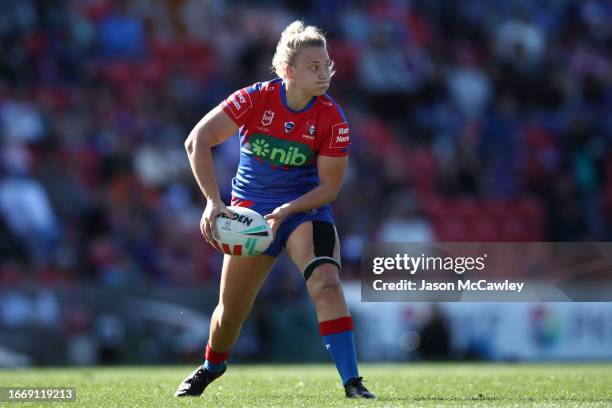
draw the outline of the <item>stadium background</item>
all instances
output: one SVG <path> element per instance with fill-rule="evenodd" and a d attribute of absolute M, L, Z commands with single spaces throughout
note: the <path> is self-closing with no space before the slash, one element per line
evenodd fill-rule
<path fill-rule="evenodd" d="M 0 366 L 20 365 L 196 362 L 208 332 L 208 315 L 216 301 L 221 258 L 202 239 L 197 228 L 204 202 L 190 172 L 182 141 L 199 118 L 234 90 L 271 77 L 269 65 L 280 31 L 297 17 L 326 29 L 337 72 L 330 93 L 342 104 L 350 121 L 353 143 L 349 171 L 334 210 L 342 243 L 343 277 L 359 330 L 357 339 L 361 358 L 370 361 L 408 361 L 424 359 L 563 360 L 612 359 L 612 308 L 607 304 L 359 304 L 359 269 L 361 244 L 372 241 L 609 241 L 612 237 L 612 115 L 612 6 L 606 1 L 443 1 L 222 1 L 214 0 L 118 1 L 0 0 Z M 300 275 L 282 258 L 264 287 L 234 353 L 233 361 L 328 361 Z M 238 156 L 237 138 L 215 149 L 217 175 L 223 198 L 227 199 Z"/>

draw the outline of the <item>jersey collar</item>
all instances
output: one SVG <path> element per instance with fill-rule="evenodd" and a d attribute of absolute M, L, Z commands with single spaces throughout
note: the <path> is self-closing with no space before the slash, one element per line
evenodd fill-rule
<path fill-rule="evenodd" d="M 285 85 L 284 81 L 281 81 L 280 86 L 280 90 L 281 100 L 284 107 L 289 111 L 293 113 L 302 113 L 306 111 L 312 107 L 315 102 L 317 97 L 313 96 L 311 100 L 308 103 L 303 109 L 297 111 L 292 109 L 287 105 L 286 98 L 286 92 Z"/>

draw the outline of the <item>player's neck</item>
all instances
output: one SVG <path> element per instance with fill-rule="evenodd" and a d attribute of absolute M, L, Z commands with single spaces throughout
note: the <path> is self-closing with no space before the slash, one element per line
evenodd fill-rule
<path fill-rule="evenodd" d="M 289 82 L 285 82 L 285 91 L 286 103 L 289 108 L 294 111 L 300 111 L 306 107 L 313 97 L 313 95 L 307 94 L 300 90 L 296 88 L 293 84 Z"/>

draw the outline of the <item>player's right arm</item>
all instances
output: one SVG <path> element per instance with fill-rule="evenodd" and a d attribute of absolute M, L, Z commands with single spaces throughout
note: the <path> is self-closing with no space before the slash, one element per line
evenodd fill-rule
<path fill-rule="evenodd" d="M 211 148 L 225 141 L 237 131 L 238 127 L 222 109 L 219 105 L 201 119 L 193 129 L 185 141 L 185 146 L 193 174 L 201 190 L 207 201 L 206 207 L 200 225 L 201 231 L 206 240 L 210 242 L 217 233 L 215 227 L 215 219 L 221 212 L 231 217 L 232 213 L 221 200 L 218 185 L 216 180 Z"/>

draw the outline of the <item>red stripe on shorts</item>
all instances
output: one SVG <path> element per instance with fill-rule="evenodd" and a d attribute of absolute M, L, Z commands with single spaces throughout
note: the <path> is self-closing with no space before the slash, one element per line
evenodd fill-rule
<path fill-rule="evenodd" d="M 233 206 L 244 207 L 250 207 L 255 203 L 252 201 L 244 199 L 240 199 L 236 197 L 232 197 L 231 201 L 231 205 Z"/>

